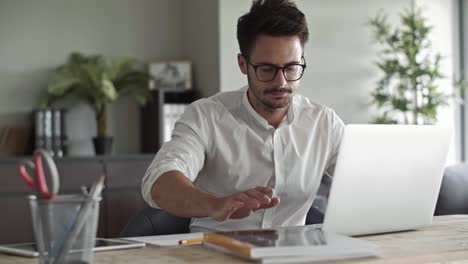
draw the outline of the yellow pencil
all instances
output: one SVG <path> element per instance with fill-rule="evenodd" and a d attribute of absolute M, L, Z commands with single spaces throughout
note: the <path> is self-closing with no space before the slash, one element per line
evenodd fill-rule
<path fill-rule="evenodd" d="M 185 245 L 196 244 L 201 243 L 205 240 L 202 238 L 196 238 L 194 239 L 180 240 L 179 243 L 181 245 Z"/>

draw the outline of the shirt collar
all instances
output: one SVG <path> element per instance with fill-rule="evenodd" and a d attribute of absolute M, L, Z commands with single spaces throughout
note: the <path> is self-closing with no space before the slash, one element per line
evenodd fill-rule
<path fill-rule="evenodd" d="M 269 130 L 272 126 L 268 124 L 268 123 L 262 116 L 258 114 L 252 106 L 249 101 L 247 91 L 249 86 L 245 86 L 243 89 L 244 93 L 243 94 L 243 104 L 244 106 L 247 110 L 250 115 L 263 127 Z M 293 96 L 287 112 L 287 114 L 280 124 L 279 128 L 280 127 L 286 125 L 290 125 L 294 121 L 295 103 L 295 97 Z"/>

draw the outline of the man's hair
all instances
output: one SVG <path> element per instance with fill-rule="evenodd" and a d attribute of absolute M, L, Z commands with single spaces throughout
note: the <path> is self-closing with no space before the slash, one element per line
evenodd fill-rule
<path fill-rule="evenodd" d="M 292 36 L 297 35 L 301 41 L 302 47 L 308 41 L 308 29 L 305 15 L 297 8 L 296 4 L 288 0 L 254 0 L 250 11 L 239 18 L 237 26 L 237 37 L 241 53 L 248 58 L 249 58 L 256 39 L 259 35 L 280 36 Z"/>

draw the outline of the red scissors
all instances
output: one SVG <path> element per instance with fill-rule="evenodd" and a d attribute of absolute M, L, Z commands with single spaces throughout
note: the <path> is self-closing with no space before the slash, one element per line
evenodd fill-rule
<path fill-rule="evenodd" d="M 33 162 L 29 160 L 25 160 L 18 165 L 20 175 L 25 181 L 28 185 L 34 188 L 35 184 L 39 195 L 46 199 L 53 199 L 58 194 L 59 188 L 59 178 L 58 171 L 56 165 L 54 161 L 47 151 L 40 149 L 35 152 L 33 158 Z M 50 174 L 51 190 L 49 190 L 46 180 L 45 172 L 43 164 L 43 160 L 47 166 L 47 170 Z M 35 181 L 28 172 L 27 168 L 34 171 L 35 177 Z"/>

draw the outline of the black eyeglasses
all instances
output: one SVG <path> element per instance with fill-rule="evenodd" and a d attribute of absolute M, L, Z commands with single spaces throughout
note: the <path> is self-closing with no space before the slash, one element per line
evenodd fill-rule
<path fill-rule="evenodd" d="M 254 68 L 257 79 L 262 82 L 268 82 L 273 81 L 276 77 L 279 70 L 281 70 L 286 81 L 296 81 L 301 78 L 306 67 L 306 62 L 304 57 L 302 55 L 301 59 L 305 62 L 303 63 L 305 64 L 295 63 L 288 64 L 282 67 L 277 66 L 272 64 L 256 64 L 258 65 L 252 64 L 246 57 L 246 61 Z"/>

